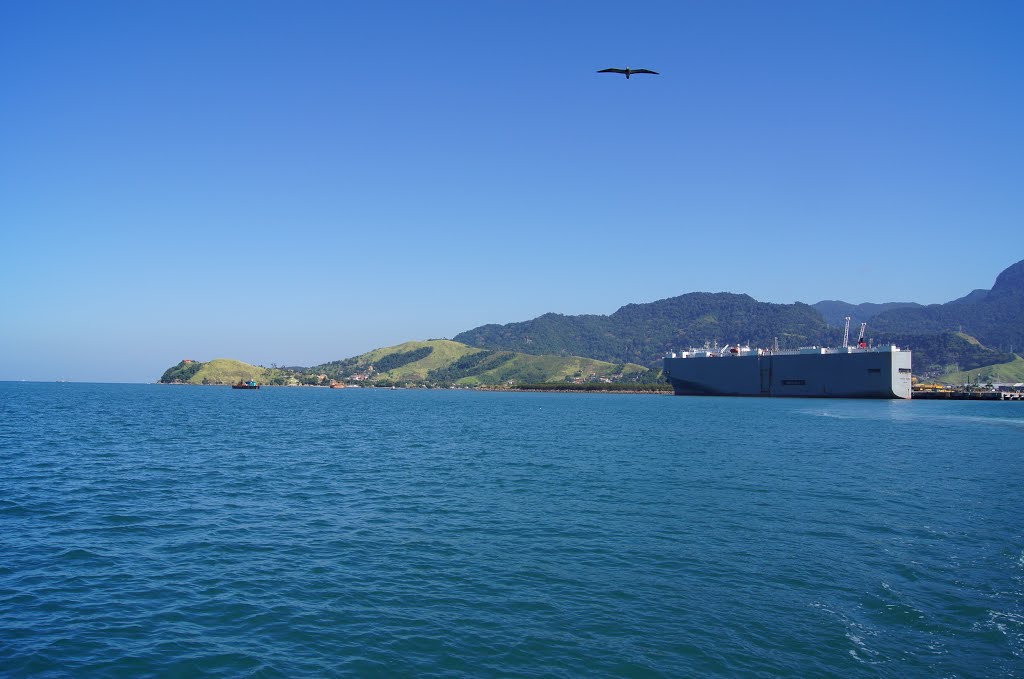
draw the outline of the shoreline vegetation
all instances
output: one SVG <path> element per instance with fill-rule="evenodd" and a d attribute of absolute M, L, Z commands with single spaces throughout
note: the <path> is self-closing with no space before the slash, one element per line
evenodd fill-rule
<path fill-rule="evenodd" d="M 602 383 L 569 384 L 565 383 L 537 383 L 520 385 L 481 385 L 475 386 L 453 385 L 386 385 L 382 384 L 346 385 L 344 389 L 403 389 L 407 390 L 418 389 L 453 390 L 499 392 L 540 392 L 563 393 L 603 393 L 626 394 L 673 394 L 672 387 L 668 384 Z M 332 389 L 332 387 L 323 384 L 265 385 L 261 384 L 261 387 L 267 387 Z M 201 384 L 185 382 L 155 382 L 159 384 L 173 386 L 226 387 L 230 384 Z"/>

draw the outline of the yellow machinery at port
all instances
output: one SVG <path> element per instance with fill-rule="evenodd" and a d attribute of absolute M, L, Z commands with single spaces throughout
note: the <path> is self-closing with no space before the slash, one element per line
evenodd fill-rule
<path fill-rule="evenodd" d="M 936 383 L 918 383 L 913 385 L 913 390 L 916 391 L 942 392 L 943 391 L 952 391 L 952 387 L 948 385 Z"/>

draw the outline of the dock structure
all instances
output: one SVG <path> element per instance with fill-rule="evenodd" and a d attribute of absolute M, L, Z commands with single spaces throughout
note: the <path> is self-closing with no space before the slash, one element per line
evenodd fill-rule
<path fill-rule="evenodd" d="M 947 390 L 913 390 L 911 399 L 918 400 L 974 400 L 997 401 L 1024 401 L 1024 392 L 987 390 L 983 391 L 977 390 L 951 389 Z"/>

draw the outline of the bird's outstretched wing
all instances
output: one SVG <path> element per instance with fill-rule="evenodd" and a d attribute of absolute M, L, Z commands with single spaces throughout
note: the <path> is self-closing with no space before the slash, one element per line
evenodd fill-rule
<path fill-rule="evenodd" d="M 645 74 L 655 74 L 655 75 L 659 74 L 659 73 L 652 70 L 644 69 L 635 69 L 630 72 L 636 74 L 640 73 Z"/>
<path fill-rule="evenodd" d="M 623 69 L 613 68 L 606 69 L 600 70 L 596 73 L 612 73 L 625 74 L 627 70 Z"/>

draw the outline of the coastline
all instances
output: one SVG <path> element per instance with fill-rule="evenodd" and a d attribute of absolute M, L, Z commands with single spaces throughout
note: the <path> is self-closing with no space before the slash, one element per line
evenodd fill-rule
<path fill-rule="evenodd" d="M 580 385 L 575 388 L 565 385 L 555 385 L 491 386 L 486 385 L 472 386 L 461 386 L 457 385 L 439 386 L 412 385 L 408 386 L 386 385 L 347 385 L 342 389 L 363 389 L 404 390 L 413 389 L 454 390 L 492 392 L 523 392 L 606 394 L 673 395 L 672 387 L 647 389 L 629 388 L 616 388 L 610 384 L 608 388 L 595 387 L 588 385 Z M 231 387 L 229 383 L 217 384 L 196 384 L 184 382 L 155 382 L 155 384 L 169 386 L 216 387 Z M 268 385 L 260 384 L 261 388 L 284 388 L 289 389 L 298 388 L 331 389 L 329 385 Z"/>

